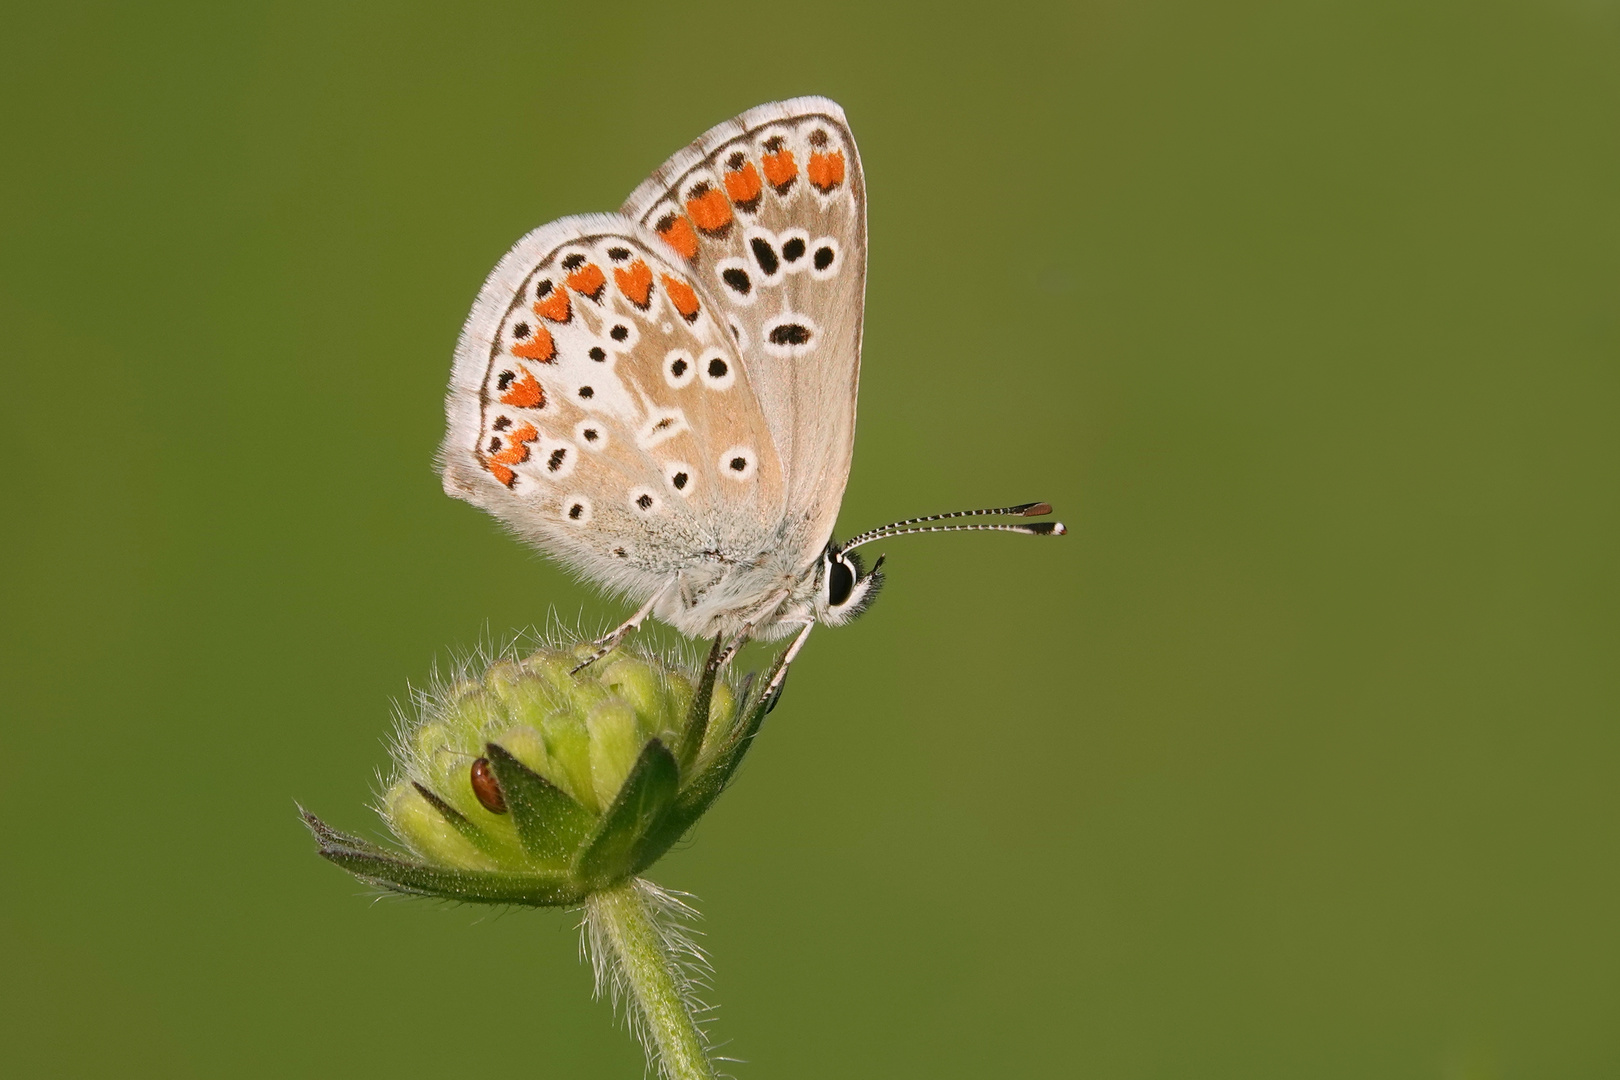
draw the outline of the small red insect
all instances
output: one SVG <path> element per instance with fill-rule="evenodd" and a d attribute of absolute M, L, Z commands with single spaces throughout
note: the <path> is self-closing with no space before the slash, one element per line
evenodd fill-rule
<path fill-rule="evenodd" d="M 470 782 L 474 795 L 482 806 L 489 811 L 496 814 L 503 814 L 507 812 L 507 807 L 499 785 L 487 758 L 479 757 L 472 763 L 470 771 Z"/>

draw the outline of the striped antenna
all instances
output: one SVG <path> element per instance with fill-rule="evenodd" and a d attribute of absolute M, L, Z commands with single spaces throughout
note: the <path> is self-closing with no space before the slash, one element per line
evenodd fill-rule
<path fill-rule="evenodd" d="M 857 535 L 838 548 L 843 553 L 873 541 L 895 536 L 926 533 L 972 531 L 997 531 L 1039 535 L 1065 535 L 1066 529 L 1061 522 L 1044 522 L 1029 524 L 997 524 L 929 525 L 925 523 L 965 517 L 1004 516 L 1037 517 L 1053 513 L 1049 503 L 1037 502 L 1006 507 L 959 511 L 901 520 Z"/>

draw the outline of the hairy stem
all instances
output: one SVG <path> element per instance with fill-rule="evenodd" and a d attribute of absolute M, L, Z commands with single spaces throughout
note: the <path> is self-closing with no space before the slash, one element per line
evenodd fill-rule
<path fill-rule="evenodd" d="M 691 909 L 651 882 L 636 878 L 591 895 L 585 902 L 585 925 L 596 970 L 598 993 L 606 983 L 616 1004 L 623 999 L 632 1027 L 642 1040 L 650 1061 L 667 1080 L 715 1080 L 716 1074 L 708 1055 L 706 1039 L 694 1019 L 693 967 L 704 965 L 704 958 L 678 921 L 692 914 Z"/>

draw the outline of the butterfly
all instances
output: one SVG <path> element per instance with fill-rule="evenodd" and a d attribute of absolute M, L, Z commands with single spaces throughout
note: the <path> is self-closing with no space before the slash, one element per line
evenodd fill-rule
<path fill-rule="evenodd" d="M 1044 517 L 1051 506 L 1035 503 L 906 519 L 837 543 L 831 536 L 851 467 L 863 321 L 867 247 L 865 183 L 856 147 L 841 107 L 822 97 L 805 97 L 756 107 L 712 129 L 675 155 L 633 191 L 617 213 L 565 217 L 528 233 L 500 260 L 479 293 L 458 341 L 446 405 L 447 431 L 437 459 L 445 491 L 489 511 L 510 530 L 578 575 L 641 605 L 633 617 L 597 643 L 596 660 L 652 615 L 690 636 L 775 639 L 797 630 L 780 672 L 817 623 L 839 626 L 866 610 L 882 584 L 881 557 L 869 571 L 852 549 L 891 536 L 934 531 L 987 530 L 1061 536 L 1061 522 L 936 525 L 960 517 Z"/>

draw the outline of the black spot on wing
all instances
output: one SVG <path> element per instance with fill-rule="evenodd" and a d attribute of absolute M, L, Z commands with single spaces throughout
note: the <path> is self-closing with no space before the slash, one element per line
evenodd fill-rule
<path fill-rule="evenodd" d="M 776 274 L 780 266 L 780 261 L 777 254 L 768 241 L 761 237 L 756 236 L 749 241 L 755 259 L 761 269 L 768 277 Z"/>
<path fill-rule="evenodd" d="M 788 323 L 775 325 L 770 330 L 768 336 L 770 343 L 781 346 L 798 346 L 806 344 L 810 341 L 811 333 L 809 329 L 801 324 L 795 323 Z"/>

